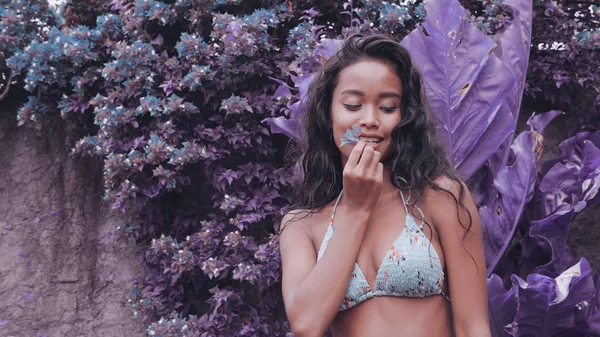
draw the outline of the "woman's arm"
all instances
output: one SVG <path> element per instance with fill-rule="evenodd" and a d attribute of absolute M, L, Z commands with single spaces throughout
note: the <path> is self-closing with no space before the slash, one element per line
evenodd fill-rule
<path fill-rule="evenodd" d="M 280 249 L 282 261 L 282 287 L 284 302 L 288 319 L 296 336 L 323 336 L 339 310 L 351 276 L 371 213 L 381 193 L 383 178 L 383 165 L 380 161 L 381 154 L 361 139 L 353 148 L 342 173 L 344 190 L 336 215 L 334 224 L 335 232 L 324 255 L 318 262 L 308 230 L 308 224 L 304 221 L 292 221 L 288 226 L 289 214 L 282 220 L 284 227 L 280 239 Z"/>
<path fill-rule="evenodd" d="M 428 209 L 435 227 L 438 231 L 445 258 L 455 333 L 457 337 L 486 337 L 491 336 L 488 311 L 488 303 L 486 273 L 481 223 L 479 215 L 470 193 L 465 185 L 461 183 L 464 189 L 464 194 L 462 202 L 468 210 L 468 214 L 459 204 L 458 209 L 454 198 L 447 193 L 428 188 L 425 193 L 427 202 L 431 205 Z M 436 180 L 439 186 L 448 190 L 460 201 L 460 184 L 446 177 L 441 177 Z M 470 222 L 471 226 L 469 231 L 464 235 Z"/>
<path fill-rule="evenodd" d="M 285 307 L 288 320 L 296 337 L 313 336 L 322 337 L 335 317 L 343 301 L 360 247 L 370 213 L 358 210 L 347 209 L 341 202 L 336 212 L 334 227 L 335 232 L 322 258 L 317 263 L 317 257 L 309 233 L 308 225 L 306 219 L 290 222 L 281 233 L 280 240 L 280 248 L 282 263 L 282 290 Z M 281 222 L 284 226 L 294 215 L 288 213 Z"/>

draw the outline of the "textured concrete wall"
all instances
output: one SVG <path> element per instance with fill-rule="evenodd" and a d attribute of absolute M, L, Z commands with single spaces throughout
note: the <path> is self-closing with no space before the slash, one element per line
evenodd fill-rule
<path fill-rule="evenodd" d="M 102 166 L 99 160 L 72 158 L 69 154 L 72 138 L 61 123 L 45 126 L 43 130 L 16 126 L 15 112 L 0 108 L 0 336 L 29 337 L 74 337 L 115 336 L 140 337 L 145 335 L 143 322 L 132 320 L 130 310 L 120 305 L 120 300 L 127 290 L 133 275 L 141 275 L 140 252 L 127 243 L 101 242 L 102 235 L 116 228 L 119 223 L 118 214 L 109 210 L 102 200 Z M 58 211 L 57 216 L 51 215 L 50 211 Z"/>

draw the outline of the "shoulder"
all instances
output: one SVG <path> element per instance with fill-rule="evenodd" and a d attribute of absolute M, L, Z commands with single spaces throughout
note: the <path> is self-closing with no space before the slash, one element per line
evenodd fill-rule
<path fill-rule="evenodd" d="M 294 223 L 301 222 L 305 223 L 311 220 L 306 218 L 310 218 L 311 214 L 310 210 L 304 209 L 294 209 L 286 212 L 283 216 L 281 220 L 279 229 L 282 231 L 286 228 L 290 227 L 298 227 L 296 226 L 290 226 Z"/>
<path fill-rule="evenodd" d="M 280 237 L 282 242 L 288 241 L 291 238 L 298 238 L 299 235 L 310 238 L 312 240 L 321 236 L 326 230 L 328 215 L 332 208 L 332 205 L 327 204 L 321 209 L 316 209 L 312 210 L 308 209 L 296 209 L 286 212 L 282 218 L 280 225 Z"/>
<path fill-rule="evenodd" d="M 437 188 L 430 186 L 426 186 L 423 193 L 423 199 L 427 202 L 435 202 L 436 204 L 440 202 L 451 202 L 455 204 L 457 200 L 461 200 L 461 193 L 463 197 L 469 192 L 466 186 L 461 180 L 457 181 L 445 175 L 442 175 L 435 179 L 434 182 Z"/>
<path fill-rule="evenodd" d="M 455 215 L 454 218 L 461 221 L 465 218 L 473 217 L 477 211 L 470 193 L 465 183 L 460 180 L 456 180 L 444 175 L 435 179 L 436 188 L 432 186 L 427 186 L 424 190 L 422 199 L 425 207 L 436 224 L 446 222 L 453 217 L 448 217 L 448 215 Z"/>
<path fill-rule="evenodd" d="M 283 237 L 287 231 L 289 233 L 291 232 L 296 234 L 294 235 L 302 234 L 306 235 L 310 237 L 311 235 L 313 225 L 318 221 L 315 219 L 319 217 L 319 213 L 313 210 L 305 209 L 295 209 L 289 211 L 285 213 L 281 220 L 280 227 L 280 234 Z"/>

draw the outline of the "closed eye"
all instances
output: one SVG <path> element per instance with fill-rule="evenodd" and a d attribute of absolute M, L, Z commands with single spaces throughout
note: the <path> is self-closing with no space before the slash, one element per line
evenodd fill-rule
<path fill-rule="evenodd" d="M 344 105 L 348 110 L 355 111 L 359 110 L 361 107 L 361 105 L 356 105 L 344 104 Z M 395 107 L 379 107 L 384 111 L 390 113 L 395 111 L 398 107 L 394 106 Z"/>

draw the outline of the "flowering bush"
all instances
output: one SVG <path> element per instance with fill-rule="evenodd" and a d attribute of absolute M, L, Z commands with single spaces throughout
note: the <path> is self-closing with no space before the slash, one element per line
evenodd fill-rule
<path fill-rule="evenodd" d="M 14 47 L 5 64 L 31 95 L 16 116 L 21 125 L 58 112 L 67 122 L 78 123 L 91 133 L 74 143 L 73 154 L 96 156 L 104 161 L 104 197 L 114 208 L 131 216 L 117 231 L 148 246 L 144 256 L 148 274 L 137 278 L 123 300 L 135 317 L 149 320 L 148 336 L 282 336 L 288 334 L 279 287 L 280 269 L 277 240 L 270 240 L 289 200 L 293 171 L 281 160 L 288 137 L 300 137 L 297 120 L 303 110 L 302 101 L 315 71 L 334 53 L 342 36 L 359 31 L 383 31 L 397 36 L 410 49 L 425 76 L 428 93 L 454 161 L 474 190 L 485 226 L 491 312 L 496 335 L 566 331 L 591 334 L 597 326 L 597 283 L 584 260 L 574 265 L 563 238 L 573 217 L 598 199 L 597 157 L 600 144 L 595 133 L 578 134 L 563 143 L 561 157 L 538 168 L 541 132 L 557 112 L 531 117 L 528 130 L 513 138 L 522 94 L 536 91 L 525 81 L 533 10 L 515 1 L 465 1 L 466 11 L 456 1 L 406 2 L 399 4 L 376 0 L 322 3 L 313 8 L 310 1 L 114 0 L 109 6 L 71 2 L 64 6 L 65 26 L 43 25 L 36 38 Z M 434 51 L 444 47 L 473 55 L 477 67 L 461 73 L 461 60 Z M 443 76 L 463 76 L 450 86 L 426 80 L 439 73 L 439 63 L 451 70 Z M 578 50 L 593 53 L 593 30 L 576 35 Z M 547 326 L 526 325 L 534 311 Z M 432 97 L 432 90 L 446 92 L 452 101 Z M 467 129 L 474 136 L 464 142 L 457 137 Z M 570 321 L 551 320 L 556 315 L 575 317 Z M 555 184 L 565 176 L 569 183 Z"/>
<path fill-rule="evenodd" d="M 30 42 L 35 40 L 47 31 L 56 21 L 55 15 L 48 5 L 47 1 L 3 0 L 0 3 L 0 102 L 6 97 L 13 81 L 13 74 L 7 67 L 6 60 L 19 50 L 26 48 Z"/>
<path fill-rule="evenodd" d="M 543 1 L 537 0 L 533 2 L 537 10 L 534 19 L 531 54 L 532 59 L 528 73 L 525 95 L 528 100 L 544 101 L 554 108 L 566 111 L 571 117 L 566 120 L 566 128 L 570 134 L 580 131 L 593 131 L 600 128 L 600 86 L 600 70 L 597 65 L 598 55 L 600 48 L 600 6 L 596 3 L 573 3 L 566 1 Z"/>

